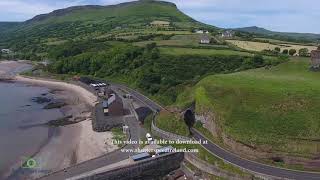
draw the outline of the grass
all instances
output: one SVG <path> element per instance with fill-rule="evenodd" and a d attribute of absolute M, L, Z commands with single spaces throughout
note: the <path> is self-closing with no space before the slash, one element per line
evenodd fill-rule
<path fill-rule="evenodd" d="M 122 142 L 126 140 L 126 135 L 127 134 L 123 133 L 122 128 L 118 127 L 117 128 L 113 128 L 111 131 L 113 135 L 112 139 L 118 141 Z M 121 147 L 125 144 L 121 143 L 117 143 L 118 148 L 119 147 Z"/>
<path fill-rule="evenodd" d="M 203 160 L 222 169 L 226 170 L 226 171 L 235 173 L 243 176 L 247 173 L 245 173 L 238 168 L 232 165 L 226 163 L 217 157 L 213 155 L 203 148 L 202 146 L 194 144 L 170 144 L 174 147 L 178 149 L 180 148 L 181 149 L 185 148 L 190 149 L 198 149 L 199 151 L 197 154 L 198 157 Z M 169 112 L 165 111 L 162 111 L 158 117 L 157 122 L 157 127 L 166 131 L 170 132 L 184 136 L 188 136 L 189 134 L 188 128 L 182 120 L 177 117 L 173 114 Z"/>
<path fill-rule="evenodd" d="M 161 47 L 159 48 L 161 53 L 171 55 L 208 55 L 206 56 L 215 55 L 233 55 L 248 56 L 252 56 L 252 54 L 247 52 L 236 51 L 230 50 L 226 50 L 208 49 L 200 49 L 182 48 L 174 48 L 170 47 L 170 48 L 165 47 Z"/>
<path fill-rule="evenodd" d="M 211 48 L 209 47 L 216 48 L 223 48 L 228 49 L 229 47 L 225 45 L 220 45 L 208 44 L 210 45 L 203 44 L 199 44 L 201 36 L 200 34 L 178 34 L 179 32 L 181 31 L 177 31 L 178 33 L 174 33 L 174 31 L 173 30 L 172 34 L 177 34 L 168 40 L 161 40 L 149 41 L 145 41 L 134 43 L 135 45 L 140 46 L 145 46 L 145 45 L 150 43 L 153 42 L 157 43 L 158 46 L 177 46 L 182 47 L 180 46 L 187 47 L 202 47 Z"/>
<path fill-rule="evenodd" d="M 170 144 L 174 147 L 178 149 L 185 149 L 183 148 L 190 149 L 198 149 L 198 153 L 196 155 L 198 158 L 223 170 L 237 174 L 244 177 L 245 175 L 249 175 L 237 167 L 234 166 L 230 164 L 226 163 L 222 160 L 216 156 L 212 154 L 205 149 L 201 146 L 197 144 L 182 144 L 184 145 L 178 144 Z"/>
<path fill-rule="evenodd" d="M 259 69 L 230 74 L 209 76 L 197 84 L 194 94 L 197 106 L 197 111 L 201 111 L 204 107 L 214 111 L 219 118 L 219 123 L 227 134 L 237 141 L 256 146 L 265 145 L 273 151 L 282 151 L 302 155 L 317 155 L 320 144 L 312 140 L 320 139 L 320 116 L 319 112 L 320 104 L 320 81 L 319 83 L 320 73 L 310 72 L 309 67 L 308 59 L 298 58 L 267 70 L 263 68 Z"/>
<path fill-rule="evenodd" d="M 169 112 L 165 111 L 162 111 L 157 118 L 156 123 L 159 128 L 167 131 L 173 133 L 184 136 L 189 136 L 189 132 L 188 128 L 185 123 L 181 119 L 177 117 L 173 114 Z"/>
<path fill-rule="evenodd" d="M 224 178 L 214 175 L 203 172 L 196 167 L 192 164 L 186 161 L 187 162 L 184 162 L 186 167 L 194 173 L 201 172 L 201 177 L 206 177 L 210 179 L 211 180 L 224 180 L 227 178 Z"/>
<path fill-rule="evenodd" d="M 309 51 L 317 49 L 317 47 L 315 46 L 308 46 L 293 44 L 289 44 L 285 43 L 281 44 L 280 43 L 276 45 L 268 43 L 256 42 L 248 41 L 232 40 L 228 40 L 226 41 L 235 45 L 240 48 L 251 51 L 256 51 L 269 50 L 273 50 L 277 47 L 279 47 L 281 50 L 282 51 L 285 49 L 295 49 L 298 53 L 299 51 L 299 50 L 303 48 L 307 48 Z"/>
<path fill-rule="evenodd" d="M 145 119 L 144 122 L 144 124 L 143 125 L 146 131 L 150 133 L 151 131 L 151 127 L 153 118 L 153 114 L 148 115 Z"/>

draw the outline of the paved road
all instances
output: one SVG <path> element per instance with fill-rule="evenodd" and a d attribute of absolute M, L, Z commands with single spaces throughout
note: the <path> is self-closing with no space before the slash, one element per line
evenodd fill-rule
<path fill-rule="evenodd" d="M 192 130 L 193 135 L 194 133 L 194 138 L 197 140 L 208 140 L 209 143 L 207 145 L 203 145 L 205 148 L 217 156 L 235 165 L 245 169 L 267 175 L 284 178 L 302 180 L 319 180 L 320 178 L 320 173 L 314 173 L 295 171 L 284 169 L 266 165 L 243 159 L 236 155 L 223 149 L 216 145 L 212 143 L 198 132 L 194 130 Z"/>
<path fill-rule="evenodd" d="M 223 149 L 211 142 L 203 136 L 194 130 L 192 130 L 194 134 L 194 138 L 198 140 L 200 139 L 204 140 L 208 140 L 209 143 L 207 145 L 203 145 L 206 149 L 215 155 L 241 168 L 254 172 L 279 178 L 295 179 L 300 180 L 320 180 L 320 173 L 303 172 L 284 169 L 279 168 L 266 165 L 254 162 L 244 159 L 230 152 Z M 61 172 L 57 173 L 53 178 L 45 178 L 54 180 L 57 179 L 63 179 L 67 177 L 71 177 L 77 175 L 96 169 L 103 166 L 117 162 L 123 160 L 130 155 L 122 152 L 115 152 L 115 155 L 107 156 L 93 160 L 83 164 L 81 164 L 75 168 L 69 168 L 67 173 Z M 159 112 L 163 108 L 159 105 L 143 95 L 136 91 L 126 87 L 122 85 L 112 84 L 115 87 L 128 91 L 133 97 L 142 102 L 150 108 L 155 112 Z M 130 129 L 138 128 L 139 124 L 135 123 L 127 125 L 131 126 Z M 131 139 L 137 138 L 139 133 L 140 132 L 136 132 L 132 133 L 137 135 Z M 126 148 L 134 148 L 129 146 Z M 131 122 L 136 122 L 135 120 Z"/>
<path fill-rule="evenodd" d="M 147 106 L 153 111 L 158 112 L 163 109 L 165 109 L 158 104 L 154 102 L 147 97 L 136 91 L 123 85 L 115 84 L 110 84 L 113 86 L 117 88 L 119 88 L 125 90 L 131 94 L 134 98 L 140 101 Z"/>
<path fill-rule="evenodd" d="M 279 168 L 258 163 L 247 160 L 240 157 L 230 152 L 223 149 L 211 142 L 199 133 L 194 130 L 192 130 L 194 134 L 194 138 L 198 140 L 201 139 L 206 140 L 210 143 L 204 146 L 206 149 L 215 155 L 235 165 L 248 170 L 254 172 L 279 178 L 295 179 L 300 180 L 320 180 L 320 173 L 304 172 L 285 169 Z M 158 112 L 163 108 L 159 105 L 143 95 L 136 91 L 126 87 L 122 85 L 114 85 L 120 88 L 127 90 L 129 92 L 135 97 L 150 107 L 153 111 Z"/>

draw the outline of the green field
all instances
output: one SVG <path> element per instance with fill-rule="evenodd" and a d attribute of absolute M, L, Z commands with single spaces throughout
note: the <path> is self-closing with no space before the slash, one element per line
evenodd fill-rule
<path fill-rule="evenodd" d="M 156 121 L 158 123 L 155 125 L 161 129 L 163 129 L 169 132 L 177 134 L 184 136 L 189 136 L 189 132 L 188 128 L 180 118 L 169 112 L 164 111 L 162 112 L 161 112 Z"/>
<path fill-rule="evenodd" d="M 167 40 L 161 40 L 147 41 L 143 41 L 134 43 L 135 45 L 140 46 L 144 46 L 153 42 L 157 43 L 158 46 L 167 46 L 186 47 L 198 47 L 217 48 L 222 48 L 226 49 L 230 48 L 226 45 L 210 44 L 200 44 L 201 35 L 197 34 L 177 34 L 180 33 L 182 32 L 178 31 L 176 32 L 172 32 L 172 34 L 176 34 L 174 36 Z"/>
<path fill-rule="evenodd" d="M 182 105 L 182 101 L 189 102 L 192 96 L 196 101 L 198 112 L 208 109 L 215 113 L 219 120 L 218 123 L 222 127 L 224 132 L 235 140 L 258 147 L 270 148 L 273 151 L 287 152 L 304 156 L 315 155 L 319 153 L 320 143 L 320 116 L 319 112 L 320 106 L 320 73 L 309 71 L 309 59 L 305 59 L 299 58 L 268 69 L 263 68 L 230 74 L 217 75 L 209 76 L 201 81 L 187 93 L 181 95 L 177 104 Z"/>
<path fill-rule="evenodd" d="M 163 47 L 159 48 L 161 53 L 171 55 L 204 55 L 208 56 L 213 55 L 233 55 L 248 56 L 252 56 L 253 54 L 245 52 L 230 50 L 226 50 L 208 49 L 201 49 L 183 48 L 176 48 Z"/>

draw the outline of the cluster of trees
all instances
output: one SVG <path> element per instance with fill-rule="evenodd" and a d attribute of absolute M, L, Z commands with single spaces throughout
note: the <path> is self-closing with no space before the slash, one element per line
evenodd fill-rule
<path fill-rule="evenodd" d="M 161 55 L 155 43 L 149 44 L 145 47 L 138 47 L 125 43 L 110 44 L 106 42 L 89 40 L 81 42 L 70 42 L 52 49 L 49 54 L 52 59 L 56 59 L 49 67 L 50 72 L 62 74 L 72 74 L 89 75 L 101 78 L 117 78 L 127 82 L 134 86 L 139 88 L 151 95 L 162 95 L 167 103 L 171 103 L 175 101 L 180 86 L 196 82 L 205 75 L 215 73 L 225 73 L 239 70 L 264 66 L 269 63 L 262 56 L 258 55 L 252 57 L 224 55 L 206 56 L 175 56 Z"/>
<path fill-rule="evenodd" d="M 107 38 L 106 38 L 103 40 L 109 41 L 113 41 L 130 42 L 134 42 L 145 41 L 158 39 L 163 40 L 169 40 L 172 36 L 173 38 L 174 34 L 147 34 L 145 35 L 139 35 L 135 38 L 131 39 L 127 39 L 122 37 L 111 36 Z"/>
<path fill-rule="evenodd" d="M 284 49 L 281 53 L 281 51 L 280 47 L 275 47 L 274 52 L 276 52 L 278 54 L 283 53 L 281 54 L 293 56 L 294 55 L 298 52 L 297 51 L 296 49 Z M 298 51 L 299 55 L 300 56 L 305 57 L 309 56 L 309 50 L 306 48 L 302 48 Z"/>

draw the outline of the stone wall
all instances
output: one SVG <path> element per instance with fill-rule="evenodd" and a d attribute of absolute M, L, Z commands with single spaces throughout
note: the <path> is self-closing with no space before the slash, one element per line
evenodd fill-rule
<path fill-rule="evenodd" d="M 191 153 L 185 153 L 185 160 L 192 164 L 192 165 L 196 167 L 202 171 L 213 175 L 229 179 L 239 180 L 242 179 L 251 179 L 251 176 L 242 176 L 226 171 L 223 170 L 200 159 L 195 155 Z"/>
<path fill-rule="evenodd" d="M 85 180 L 138 180 L 142 179 L 146 180 L 150 179 L 160 179 L 176 169 L 180 168 L 180 164 L 184 158 L 184 153 L 172 153 L 166 155 L 160 156 L 155 159 L 153 158 L 141 161 L 137 163 L 130 165 L 126 166 L 122 166 L 109 170 L 109 171 L 96 174 L 87 176 L 82 175 L 78 178 L 74 178 L 72 179 Z"/>

